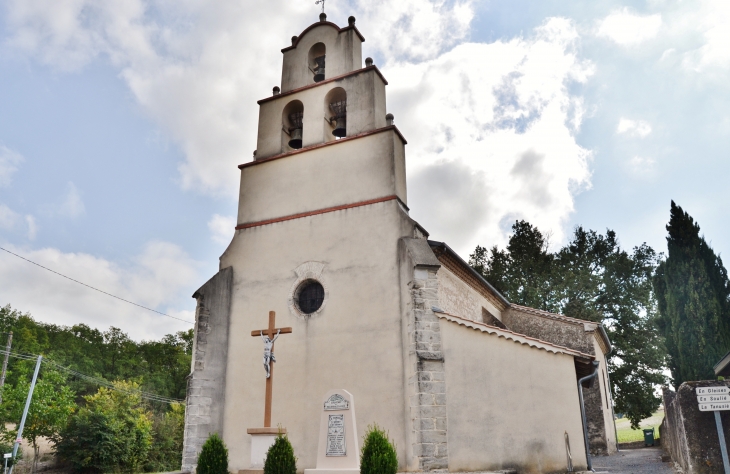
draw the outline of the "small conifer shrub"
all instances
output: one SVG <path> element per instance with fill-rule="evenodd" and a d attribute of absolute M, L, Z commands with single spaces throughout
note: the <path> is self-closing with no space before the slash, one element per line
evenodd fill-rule
<path fill-rule="evenodd" d="M 388 438 L 387 433 L 375 424 L 369 426 L 365 435 L 361 453 L 360 474 L 396 474 L 398 467 L 398 461 L 396 452 L 394 447 Z"/>
<path fill-rule="evenodd" d="M 212 433 L 204 444 L 198 459 L 196 474 L 228 474 L 228 451 L 222 439 L 216 433 Z"/>
<path fill-rule="evenodd" d="M 264 474 L 296 474 L 296 458 L 291 444 L 286 435 L 279 433 L 275 440 L 274 444 L 268 450 L 264 466 Z"/>

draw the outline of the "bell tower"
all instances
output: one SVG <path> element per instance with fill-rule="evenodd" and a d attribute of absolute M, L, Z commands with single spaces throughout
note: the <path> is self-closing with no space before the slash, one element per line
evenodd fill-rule
<path fill-rule="evenodd" d="M 260 100 L 257 148 L 253 161 L 239 166 L 242 171 L 237 229 L 245 229 L 263 222 L 314 211 L 376 199 L 392 198 L 407 206 L 404 146 L 406 142 L 386 112 L 385 78 L 369 57 L 362 68 L 362 44 L 365 39 L 356 27 L 354 17 L 348 18 L 348 26 L 341 28 L 326 19 L 323 12 L 319 21 L 292 38 L 292 44 L 282 50 L 283 56 L 281 87 L 274 87 L 272 96 Z"/>
<path fill-rule="evenodd" d="M 386 109 L 386 80 L 370 58 L 362 60 L 363 37 L 350 16 L 347 26 L 339 27 L 322 16 L 284 47 L 281 81 L 270 96 L 260 100 L 255 159 L 239 165 L 241 179 L 235 238 L 220 258 L 220 272 L 195 294 L 199 304 L 196 355 L 189 386 L 204 395 L 188 397 L 189 413 L 199 413 L 186 423 L 186 466 L 192 466 L 197 450 L 209 433 L 220 432 L 230 449 L 231 470 L 250 469 L 256 458 L 247 429 L 262 426 L 265 374 L 261 364 L 261 340 L 249 336 L 271 310 L 276 312 L 277 324 L 293 328 L 290 336 L 276 343 L 276 372 L 271 409 L 271 425 L 285 428 L 304 469 L 315 466 L 321 397 L 333 388 L 344 388 L 358 398 L 358 440 L 370 423 L 386 424 L 399 446 L 410 447 L 409 402 L 404 336 L 399 241 L 424 231 L 408 216 L 405 164 L 405 141 Z"/>

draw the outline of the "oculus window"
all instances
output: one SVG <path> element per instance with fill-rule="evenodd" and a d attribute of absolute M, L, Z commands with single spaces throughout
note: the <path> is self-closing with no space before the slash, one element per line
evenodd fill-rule
<path fill-rule="evenodd" d="M 299 286 L 295 300 L 299 310 L 304 314 L 311 314 L 317 311 L 322 306 L 325 295 L 325 290 L 321 283 L 315 280 L 306 280 Z"/>

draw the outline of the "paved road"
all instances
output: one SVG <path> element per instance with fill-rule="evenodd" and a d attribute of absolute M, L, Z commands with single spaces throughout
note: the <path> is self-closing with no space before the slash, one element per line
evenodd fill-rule
<path fill-rule="evenodd" d="M 662 452 L 661 448 L 651 447 L 653 448 L 629 449 L 623 450 L 611 456 L 598 456 L 593 458 L 593 468 L 598 473 L 602 472 L 612 474 L 674 474 L 671 462 L 662 462 L 661 459 Z"/>

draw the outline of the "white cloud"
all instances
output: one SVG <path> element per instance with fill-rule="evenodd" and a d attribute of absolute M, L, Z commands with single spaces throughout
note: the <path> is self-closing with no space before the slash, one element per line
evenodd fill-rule
<path fill-rule="evenodd" d="M 9 250 L 42 265 L 117 296 L 187 320 L 193 321 L 194 300 L 189 297 L 193 290 L 188 286 L 191 281 L 198 281 L 197 264 L 178 246 L 165 242 L 149 242 L 140 253 L 130 261 L 121 264 L 83 253 L 66 253 L 54 248 L 30 250 L 9 246 Z M 163 334 L 189 329 L 191 325 L 138 308 L 63 278 L 3 252 L 0 256 L 0 286 L 3 290 L 3 304 L 9 304 L 42 320 L 64 325 L 83 323 L 105 330 L 111 325 L 124 328 L 135 338 L 157 338 Z"/>
<path fill-rule="evenodd" d="M 19 165 L 23 160 L 23 156 L 1 144 L 0 147 L 0 188 L 9 185 L 13 175 L 17 170 Z"/>
<path fill-rule="evenodd" d="M 38 230 L 38 226 L 35 219 L 33 215 L 26 215 L 25 217 L 27 228 L 27 238 L 30 240 L 35 240 Z"/>
<path fill-rule="evenodd" d="M 0 203 L 0 229 L 8 230 L 13 229 L 15 225 L 18 218 L 18 214 L 8 207 L 7 205 Z"/>
<path fill-rule="evenodd" d="M 361 31 L 367 32 L 369 44 L 372 40 L 376 50 L 384 56 L 385 63 L 393 60 L 422 61 L 434 58 L 457 44 L 469 35 L 471 22 L 474 16 L 473 0 L 446 2 L 442 0 L 402 0 L 395 2 L 387 0 L 359 0 L 357 6 Z"/>
<path fill-rule="evenodd" d="M 577 57 L 578 34 L 569 20 L 552 18 L 534 32 L 533 37 L 489 44 L 462 44 L 435 59 L 419 64 L 399 64 L 388 68 L 390 110 L 396 112 L 396 122 L 409 140 L 408 153 L 410 206 L 414 217 L 420 220 L 436 239 L 445 239 L 463 253 L 471 251 L 477 243 L 484 245 L 504 242 L 505 232 L 514 219 L 524 218 L 543 229 L 555 229 L 556 241 L 563 239 L 561 227 L 573 209 L 575 193 L 590 185 L 589 161 L 592 153 L 577 144 L 574 136 L 581 123 L 583 108 L 582 100 L 569 92 L 569 85 L 586 81 L 593 71 L 592 66 Z"/>
<path fill-rule="evenodd" d="M 649 135 L 652 130 L 651 126 L 648 122 L 641 120 L 633 120 L 621 117 L 617 127 L 617 133 L 622 134 L 626 134 L 643 138 Z"/>
<path fill-rule="evenodd" d="M 632 13 L 627 7 L 621 10 L 613 12 L 600 21 L 596 31 L 597 36 L 607 38 L 622 46 L 632 46 L 637 45 L 656 36 L 662 26 L 662 17 L 658 14 L 644 16 Z"/>
<path fill-rule="evenodd" d="M 231 216 L 223 216 L 215 213 L 208 222 L 208 227 L 211 233 L 211 237 L 215 242 L 226 245 L 229 244 L 233 237 L 235 230 L 236 222 L 236 218 Z"/>
<path fill-rule="evenodd" d="M 688 69 L 698 72 L 704 72 L 710 69 L 719 69 L 723 71 L 730 69 L 730 29 L 728 25 L 730 21 L 730 3 L 725 0 L 703 0 L 692 11 L 689 21 L 680 22 L 684 28 L 691 29 L 700 33 L 704 40 L 701 46 L 686 52 L 683 59 L 683 65 Z"/>
<path fill-rule="evenodd" d="M 76 218 L 85 213 L 85 206 L 78 190 L 73 182 L 67 182 L 66 193 L 58 208 L 59 215 L 60 214 L 67 217 Z"/>

